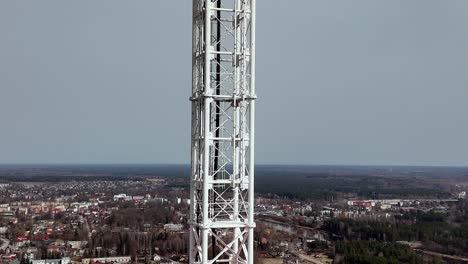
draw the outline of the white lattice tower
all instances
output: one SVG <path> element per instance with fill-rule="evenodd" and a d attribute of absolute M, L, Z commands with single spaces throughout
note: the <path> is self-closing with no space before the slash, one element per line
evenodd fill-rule
<path fill-rule="evenodd" d="M 255 226 L 254 217 L 254 154 L 255 92 L 255 0 L 193 0 L 193 64 L 192 114 L 191 202 L 190 213 L 190 263 L 244 263 L 253 264 L 254 258 L 253 250 L 254 246 L 253 230 Z"/>

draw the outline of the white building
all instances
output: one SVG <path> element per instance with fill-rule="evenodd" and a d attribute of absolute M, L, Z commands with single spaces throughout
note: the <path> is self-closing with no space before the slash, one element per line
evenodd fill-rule
<path fill-rule="evenodd" d="M 71 258 L 65 257 L 61 259 L 51 259 L 35 260 L 31 260 L 31 263 L 34 264 L 69 264 L 71 262 L 70 259 Z"/>
<path fill-rule="evenodd" d="M 169 223 L 171 224 L 165 224 L 164 227 L 165 230 L 171 232 L 178 232 L 182 230 L 183 229 L 183 225 L 181 224 L 175 224 Z"/>
<path fill-rule="evenodd" d="M 128 201 L 132 200 L 132 196 L 128 196 L 125 194 L 116 194 L 118 195 L 114 195 L 113 200 L 116 201 Z"/>
<path fill-rule="evenodd" d="M 462 193 L 461 191 L 458 195 L 458 198 L 461 199 L 465 199 L 466 197 L 466 193 L 464 190 Z"/>
<path fill-rule="evenodd" d="M 86 258 L 82 259 L 82 264 L 89 264 L 94 262 L 109 263 L 130 263 L 131 261 L 131 257 L 129 256 L 120 256 L 118 257 L 114 257 L 96 258 Z"/>

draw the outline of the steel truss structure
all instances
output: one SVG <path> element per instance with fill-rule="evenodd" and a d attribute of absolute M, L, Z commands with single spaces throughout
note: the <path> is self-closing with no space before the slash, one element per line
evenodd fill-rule
<path fill-rule="evenodd" d="M 193 0 L 193 49 L 192 96 L 191 195 L 190 218 L 190 263 L 239 263 L 254 264 L 254 243 L 253 230 L 255 226 L 254 217 L 254 146 L 255 104 L 256 95 L 255 88 L 255 0 Z"/>

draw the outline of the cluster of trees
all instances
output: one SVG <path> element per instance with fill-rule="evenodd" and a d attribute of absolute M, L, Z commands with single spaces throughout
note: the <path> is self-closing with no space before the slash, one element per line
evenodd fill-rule
<path fill-rule="evenodd" d="M 317 199 L 330 200 L 338 198 L 343 194 L 350 193 L 355 194 L 360 197 L 376 199 L 402 197 L 449 197 L 451 193 L 441 190 L 439 186 L 434 186 L 429 183 L 424 185 L 412 178 L 403 178 L 381 177 L 361 175 L 345 175 L 347 176 L 334 175 L 312 174 L 304 172 L 292 172 L 288 174 L 287 181 L 284 180 L 284 173 L 271 173 L 265 175 L 261 174 L 256 177 L 256 191 L 264 194 L 273 194 L 293 199 Z"/>
<path fill-rule="evenodd" d="M 467 255 L 468 249 L 468 215 L 460 215 L 460 212 L 468 212 L 468 210 L 459 208 L 456 212 L 457 215 L 456 222 L 450 222 L 453 216 L 445 214 L 431 212 L 427 213 L 420 212 L 416 213 L 407 213 L 393 222 L 369 221 L 360 221 L 348 219 L 332 219 L 325 222 L 323 228 L 327 231 L 344 238 L 348 240 L 373 240 L 385 242 L 393 242 L 401 240 L 410 241 L 422 241 L 427 249 L 434 250 L 442 253 L 460 255 Z"/>
<path fill-rule="evenodd" d="M 311 252 L 318 252 L 327 251 L 329 248 L 329 246 L 327 242 L 323 241 L 312 241 L 307 243 L 307 247 L 310 253 Z"/>
<path fill-rule="evenodd" d="M 372 241 L 353 241 L 349 242 L 339 242 L 336 246 L 336 253 L 344 257 L 335 262 L 342 263 L 365 264 L 420 264 L 424 263 L 423 258 L 412 252 L 407 246 L 391 243 L 387 243 Z"/>
<path fill-rule="evenodd" d="M 102 230 L 93 234 L 89 244 L 87 246 L 86 257 L 106 257 L 116 255 L 129 255 L 133 256 L 144 255 L 151 255 L 155 253 L 162 255 L 169 253 L 185 254 L 188 250 L 186 241 L 188 240 L 187 235 L 182 233 L 169 233 L 162 231 L 141 232 L 129 231 L 123 231 L 109 232 Z"/>
<path fill-rule="evenodd" d="M 174 223 L 178 223 L 181 221 L 177 217 L 175 213 L 177 210 L 172 209 L 169 207 L 155 202 L 147 203 L 144 208 L 137 208 L 133 202 L 128 202 L 120 204 L 119 210 L 112 211 L 111 215 L 107 220 L 109 225 L 113 228 L 120 227 L 125 227 L 137 230 L 143 231 L 145 228 L 145 224 L 149 224 L 152 226 L 160 224 Z"/>
<path fill-rule="evenodd" d="M 261 222 L 257 222 L 257 226 L 254 230 L 254 237 L 258 240 L 258 244 L 256 244 L 256 253 L 262 253 L 267 254 L 273 257 L 276 257 L 278 252 L 278 246 L 281 241 L 291 241 L 296 237 L 291 234 L 277 231 L 274 229 L 267 226 Z"/>
<path fill-rule="evenodd" d="M 185 254 L 187 251 L 187 242 L 188 238 L 186 233 L 176 233 L 168 232 L 156 227 L 168 223 L 180 223 L 181 221 L 175 213 L 177 210 L 156 202 L 147 203 L 144 207 L 138 207 L 132 202 L 121 202 L 119 205 L 119 210 L 112 211 L 111 215 L 106 220 L 108 227 L 99 230 L 93 234 L 87 247 L 86 257 L 104 257 L 116 255 L 129 255 L 133 256 L 144 255 L 151 255 L 155 253 L 161 255 L 168 253 Z"/>

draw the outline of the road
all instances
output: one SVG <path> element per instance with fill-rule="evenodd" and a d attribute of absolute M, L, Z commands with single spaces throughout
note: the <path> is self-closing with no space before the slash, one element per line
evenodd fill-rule
<path fill-rule="evenodd" d="M 326 264 L 326 262 L 323 262 L 319 260 L 314 258 L 314 257 L 306 255 L 296 251 L 293 251 L 292 254 L 296 256 L 302 260 L 304 260 L 314 264 Z"/>
<path fill-rule="evenodd" d="M 468 258 L 466 258 L 458 256 L 448 255 L 430 251 L 418 249 L 412 249 L 416 252 L 421 254 L 430 256 L 435 257 L 439 257 L 445 260 L 451 260 L 460 261 L 464 263 L 468 263 Z"/>
<path fill-rule="evenodd" d="M 316 231 L 320 229 L 323 223 L 321 222 L 316 226 L 318 227 L 312 227 L 297 225 L 289 223 L 282 222 L 274 220 L 265 216 L 260 215 L 256 217 L 256 220 L 258 220 L 275 224 L 292 227 L 292 228 L 301 229 L 312 231 Z"/>

